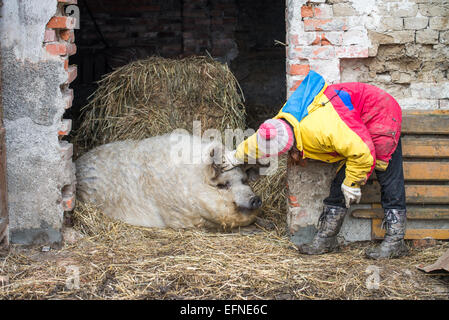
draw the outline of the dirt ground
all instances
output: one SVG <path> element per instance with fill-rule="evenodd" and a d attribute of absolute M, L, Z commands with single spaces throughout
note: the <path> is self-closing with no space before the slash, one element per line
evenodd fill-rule
<path fill-rule="evenodd" d="M 363 251 L 374 243 L 355 243 L 343 246 L 340 252 L 318 256 L 301 256 L 286 235 L 281 235 L 277 232 L 251 229 L 232 232 L 183 231 L 137 228 L 111 221 L 100 226 L 78 225 L 65 231 L 66 242 L 59 248 L 49 249 L 41 246 L 29 247 L 14 245 L 0 256 L 0 299 L 7 299 L 449 299 L 449 276 L 443 273 L 431 275 L 419 271 L 415 266 L 432 264 L 449 246 L 449 242 L 440 242 L 435 246 L 423 249 L 411 248 L 411 256 L 389 261 L 375 261 L 364 258 Z"/>

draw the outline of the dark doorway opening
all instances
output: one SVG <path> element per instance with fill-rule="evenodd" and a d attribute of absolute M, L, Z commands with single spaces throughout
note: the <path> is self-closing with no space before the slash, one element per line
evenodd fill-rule
<path fill-rule="evenodd" d="M 70 57 L 70 64 L 78 65 L 78 76 L 71 86 L 74 90 L 74 102 L 67 116 L 73 119 L 73 130 L 76 131 L 80 123 L 81 108 L 87 104 L 88 98 L 96 89 L 96 83 L 104 75 L 129 62 L 155 55 L 164 57 L 179 58 L 191 55 L 210 55 L 215 59 L 228 64 L 238 80 L 244 92 L 248 127 L 255 128 L 264 120 L 275 115 L 284 102 L 286 93 L 285 70 L 285 48 L 275 44 L 275 39 L 285 43 L 285 1 L 255 0 L 199 0 L 195 1 L 179 0 L 78 0 L 80 11 L 80 29 L 75 31 L 77 54 Z"/>

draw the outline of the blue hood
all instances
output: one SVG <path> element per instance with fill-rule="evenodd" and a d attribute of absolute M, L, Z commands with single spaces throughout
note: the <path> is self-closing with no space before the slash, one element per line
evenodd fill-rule
<path fill-rule="evenodd" d="M 314 71 L 310 70 L 305 79 L 301 83 L 300 85 L 294 92 L 287 101 L 281 111 L 292 114 L 299 122 L 306 116 L 308 115 L 308 107 L 312 102 L 317 94 L 322 90 L 325 84 L 324 78 L 319 74 Z"/>

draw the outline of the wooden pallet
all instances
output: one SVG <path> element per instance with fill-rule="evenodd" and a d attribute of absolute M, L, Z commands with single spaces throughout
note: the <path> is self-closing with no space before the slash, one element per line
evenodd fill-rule
<path fill-rule="evenodd" d="M 403 158 L 408 220 L 449 220 L 449 111 L 437 111 L 409 111 L 403 113 L 402 140 Z M 371 205 L 371 209 L 357 209 L 352 211 L 352 216 L 358 218 L 372 219 L 372 239 L 380 239 L 384 237 L 385 230 L 381 229 L 381 224 L 383 217 L 383 210 L 380 205 L 380 186 L 374 175 L 362 189 L 362 196 L 361 203 Z M 407 228 L 405 239 L 422 239 L 426 238 L 441 239 L 449 239 L 449 229 L 411 229 Z"/>

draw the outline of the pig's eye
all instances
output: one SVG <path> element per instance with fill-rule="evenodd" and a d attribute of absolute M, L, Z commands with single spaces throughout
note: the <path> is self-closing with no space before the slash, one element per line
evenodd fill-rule
<path fill-rule="evenodd" d="M 228 182 L 223 183 L 217 184 L 217 188 L 222 189 L 229 189 L 230 185 L 230 183 Z"/>

